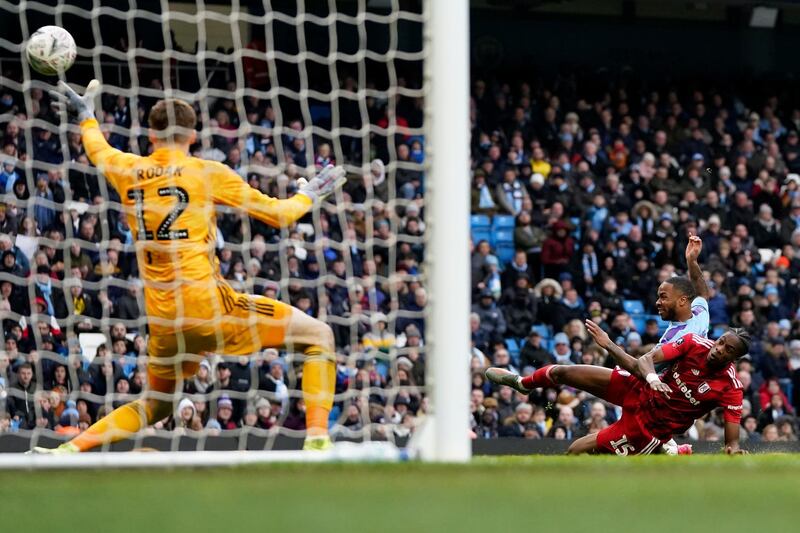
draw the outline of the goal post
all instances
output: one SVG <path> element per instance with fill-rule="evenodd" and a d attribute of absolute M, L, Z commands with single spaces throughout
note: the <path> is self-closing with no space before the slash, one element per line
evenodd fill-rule
<path fill-rule="evenodd" d="M 469 433 L 469 372 L 468 368 L 470 288 L 469 223 L 469 36 L 469 0 L 456 0 L 446 2 L 432 1 L 425 2 L 425 47 L 424 78 L 426 90 L 425 110 L 429 180 L 426 201 L 428 208 L 429 234 L 427 242 L 427 268 L 431 290 L 429 318 L 430 326 L 428 367 L 430 391 L 434 408 L 433 442 L 430 450 L 422 449 L 423 457 L 431 460 L 461 462 L 471 457 Z"/>
<path fill-rule="evenodd" d="M 13 162 L 29 196 L 0 189 L 0 203 L 24 212 L 76 218 L 61 230 L 52 225 L 9 236 L 33 266 L 63 256 L 63 270 L 53 269 L 52 286 L 67 295 L 78 284 L 95 299 L 96 316 L 66 299 L 63 316 L 49 303 L 36 314 L 41 298 L 24 277 L 2 272 L 0 282 L 9 280 L 27 301 L 26 312 L 13 306 L 3 319 L 26 317 L 31 333 L 23 350 L 37 351 L 33 372 L 38 385 L 55 382 L 53 367 L 63 364 L 73 385 L 58 394 L 36 388 L 34 424 L 13 429 L 16 452 L 22 443 L 51 445 L 64 437 L 45 405 L 82 401 L 106 412 L 139 393 L 118 385 L 117 364 L 132 383 L 149 355 L 136 344 L 132 331 L 146 337 L 143 316 L 118 318 L 116 306 L 129 290 L 144 313 L 140 279 L 116 275 L 110 256 L 131 258 L 132 244 L 120 205 L 109 186 L 72 143 L 77 127 L 46 113 L 47 91 L 58 79 L 38 76 L 24 63 L 24 42 L 40 25 L 62 25 L 76 37 L 79 58 L 63 78 L 79 87 L 96 77 L 104 85 L 97 116 L 111 144 L 125 151 L 147 155 L 146 112 L 158 98 L 181 97 L 195 105 L 202 125 L 195 154 L 227 164 L 253 186 L 273 196 L 284 196 L 329 159 L 346 166 L 350 183 L 296 228 L 267 231 L 234 208 L 219 207 L 216 252 L 234 272 L 238 260 L 242 271 L 229 282 L 240 292 L 275 290 L 279 299 L 296 304 L 290 290 L 309 294 L 311 309 L 336 330 L 340 369 L 350 380 L 335 396 L 342 411 L 330 419 L 337 439 L 365 441 L 319 455 L 285 450 L 286 439 L 302 439 L 303 430 L 283 424 L 303 397 L 294 366 L 301 356 L 290 349 L 276 360 L 286 371 L 284 392 L 260 389 L 262 369 L 276 363 L 275 355 L 254 354 L 247 390 L 210 389 L 210 393 L 175 391 L 174 401 L 205 402 L 213 417 L 223 396 L 249 414 L 266 399 L 281 413 L 270 430 L 241 425 L 237 430 L 157 427 L 131 436 L 132 448 L 148 448 L 153 440 L 167 441 L 168 454 L 93 453 L 48 463 L 48 458 L 3 453 L 0 468 L 217 465 L 272 461 L 395 460 L 411 457 L 440 462 L 465 462 L 472 456 L 469 434 L 470 272 L 469 239 L 469 0 L 371 0 L 312 2 L 130 2 L 123 10 L 114 0 L 0 2 L 0 17 L 20 19 L 18 33 L 0 37 L 0 92 L 14 95 L 15 107 L 0 115 L 3 133 L 19 128 L 19 153 L 3 155 L 2 164 Z M 90 364 L 102 343 L 114 344 L 113 327 L 127 326 L 133 355 L 109 351 L 108 361 L 114 360 L 113 378 Z M 389 409 L 410 395 L 423 399 L 411 425 L 400 418 L 372 416 L 373 401 Z M 384 314 L 398 341 L 383 352 L 369 350 L 363 340 Z M 401 382 L 399 363 L 425 365 L 424 384 Z M 60 338 L 53 346 L 41 347 L 50 335 L 33 323 L 46 315 Z M 318 277 L 298 275 L 295 258 L 313 258 Z M 73 279 L 78 260 L 91 253 L 90 277 Z M 331 304 L 331 287 L 343 289 L 348 303 L 343 312 Z M 204 445 L 228 435 L 237 443 L 222 453 Z M 357 385 L 364 368 L 383 377 L 381 384 Z M 424 230 L 408 231 L 409 207 L 415 206 Z M 46 176 L 46 188 L 60 187 L 64 198 L 34 193 Z M 399 178 L 402 170 L 417 173 L 411 193 Z M 407 340 L 424 322 L 424 342 L 417 348 Z M 423 287 L 427 302 L 413 306 L 413 284 Z M 347 406 L 357 407 L 359 424 L 345 424 Z M 421 146 L 424 153 L 400 156 L 399 145 Z M 0 383 L 0 390 L 12 399 L 24 393 Z M 88 375 L 104 381 L 102 388 L 84 387 Z M 51 160 L 40 160 L 31 150 L 52 149 Z M 420 113 L 410 126 L 400 121 L 402 113 Z M 376 305 L 371 291 L 384 290 L 385 304 Z M 209 358 L 212 376 L 225 353 Z M 26 357 L 20 351 L 11 362 L 14 367 Z M 2 343 L 12 328 L 4 323 Z M 351 184 L 367 189 L 360 197 Z M 343 261 L 344 276 L 333 267 Z"/>

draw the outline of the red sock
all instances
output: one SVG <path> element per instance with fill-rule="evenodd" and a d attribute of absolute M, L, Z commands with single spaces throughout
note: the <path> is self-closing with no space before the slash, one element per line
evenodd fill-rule
<path fill-rule="evenodd" d="M 521 379 L 521 382 L 523 386 L 529 389 L 544 387 L 557 387 L 556 383 L 550 378 L 550 371 L 554 365 L 547 365 L 537 370 L 532 374 Z"/>

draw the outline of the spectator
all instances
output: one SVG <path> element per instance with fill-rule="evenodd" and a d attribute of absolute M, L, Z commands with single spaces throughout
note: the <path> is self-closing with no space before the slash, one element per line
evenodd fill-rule
<path fill-rule="evenodd" d="M 764 435 L 765 429 L 768 425 L 772 425 L 779 419 L 788 413 L 783 395 L 775 392 L 771 397 L 769 404 L 764 407 L 763 411 L 759 417 L 759 428 Z"/>
<path fill-rule="evenodd" d="M 273 412 L 270 402 L 264 398 L 260 398 L 255 405 L 257 418 L 254 427 L 261 429 L 268 430 L 274 427 L 278 422 L 277 417 Z"/>
<path fill-rule="evenodd" d="M 578 427 L 573 410 L 570 406 L 562 405 L 558 411 L 558 422 L 552 426 L 548 434 L 548 437 L 558 438 L 557 434 L 559 430 L 564 432 L 562 439 L 571 440 L 580 436 L 578 433 Z"/>
<path fill-rule="evenodd" d="M 557 333 L 554 338 L 554 346 L 552 352 L 552 356 L 555 361 L 555 364 L 575 364 L 570 346 L 569 339 L 565 333 Z"/>
<path fill-rule="evenodd" d="M 572 238 L 568 233 L 568 225 L 564 222 L 558 219 L 551 228 L 552 234 L 543 243 L 541 260 L 543 267 L 545 277 L 553 278 L 557 278 L 564 270 L 569 263 L 574 251 L 574 242 Z"/>
<path fill-rule="evenodd" d="M 232 400 L 226 395 L 222 395 L 217 402 L 217 415 L 216 420 L 222 430 L 230 430 L 235 429 L 239 426 L 236 422 L 237 418 L 234 417 L 234 412 Z"/>
<path fill-rule="evenodd" d="M 502 312 L 497 305 L 490 290 L 485 288 L 480 295 L 479 303 L 472 305 L 472 312 L 478 315 L 480 319 L 480 327 L 489 340 L 490 344 L 503 343 L 503 337 L 506 332 L 507 327 L 505 319 Z"/>
<path fill-rule="evenodd" d="M 537 302 L 533 290 L 529 288 L 529 276 L 523 272 L 517 274 L 514 285 L 505 291 L 499 303 L 501 307 L 505 309 L 505 320 L 507 325 L 506 334 L 519 340 L 523 339 L 530 331 L 537 318 Z"/>
<path fill-rule="evenodd" d="M 503 174 L 503 181 L 497 185 L 496 192 L 496 196 L 500 207 L 505 213 L 516 216 L 521 212 L 524 199 L 528 197 L 527 191 L 523 185 L 517 177 L 517 171 L 512 168 L 507 168 Z"/>
<path fill-rule="evenodd" d="M 186 381 L 184 387 L 185 392 L 192 394 L 207 394 L 213 390 L 213 380 L 211 374 L 211 366 L 207 359 L 203 359 L 200 363 L 197 373 L 191 379 Z"/>
<path fill-rule="evenodd" d="M 777 426 L 774 424 L 767 424 L 762 430 L 762 442 L 779 442 L 780 438 L 779 432 Z"/>
<path fill-rule="evenodd" d="M 778 378 L 770 378 L 763 383 L 759 389 L 759 404 L 761 409 L 765 410 L 769 407 L 775 405 L 775 396 L 778 396 L 780 400 L 781 412 L 775 414 L 779 417 L 782 413 L 783 408 L 789 404 L 788 400 L 780 386 Z"/>
<path fill-rule="evenodd" d="M 33 368 L 31 364 L 26 362 L 20 365 L 17 370 L 17 382 L 11 386 L 8 391 L 7 408 L 13 422 L 21 429 L 32 429 L 37 426 L 35 407 L 35 398 L 36 384 L 34 380 Z"/>
<path fill-rule="evenodd" d="M 601 401 L 597 401 L 591 404 L 590 418 L 583 422 L 588 434 L 595 433 L 605 428 L 608 426 L 608 422 L 606 418 L 607 414 L 605 405 Z"/>
<path fill-rule="evenodd" d="M 527 340 L 520 350 L 520 364 L 523 374 L 527 375 L 539 368 L 546 365 L 555 363 L 556 359 L 542 347 L 542 341 L 540 333 L 536 329 L 532 329 L 529 334 Z"/>
<path fill-rule="evenodd" d="M 483 402 L 483 409 L 480 415 L 480 422 L 477 428 L 477 434 L 482 438 L 494 438 L 499 436 L 499 416 L 497 412 L 497 400 L 493 398 L 486 398 Z"/>
<path fill-rule="evenodd" d="M 202 428 L 202 423 L 200 419 L 197 415 L 197 410 L 193 402 L 188 398 L 183 398 L 179 403 L 175 413 L 173 416 L 175 428 L 181 428 L 184 430 L 200 431 Z"/>
<path fill-rule="evenodd" d="M 796 424 L 793 417 L 786 416 L 779 419 L 776 424 L 778 428 L 779 440 L 790 442 L 794 442 L 798 441 Z"/>
<path fill-rule="evenodd" d="M 513 417 L 505 421 L 499 431 L 499 436 L 504 437 L 524 437 L 529 427 L 533 413 L 533 407 L 529 404 L 525 403 L 521 403 L 515 408 Z"/>
<path fill-rule="evenodd" d="M 227 390 L 236 393 L 243 393 L 247 391 L 247 388 L 242 388 L 238 380 L 232 380 L 231 363 L 221 362 L 217 366 L 217 380 L 213 386 L 214 390 Z M 236 395 L 232 397 L 225 395 L 231 406 L 232 411 L 231 416 L 231 421 L 236 425 L 236 421 L 240 420 L 244 412 L 245 402 Z M 232 429 L 225 427 L 225 424 L 220 423 L 222 429 Z"/>
<path fill-rule="evenodd" d="M 289 398 L 288 391 L 284 376 L 284 368 L 281 360 L 274 360 L 268 366 L 268 373 L 260 377 L 259 384 L 259 389 L 273 394 L 274 398 L 284 404 L 288 403 Z"/>

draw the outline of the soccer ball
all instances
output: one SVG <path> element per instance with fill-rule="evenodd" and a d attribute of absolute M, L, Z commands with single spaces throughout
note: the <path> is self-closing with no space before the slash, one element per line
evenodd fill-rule
<path fill-rule="evenodd" d="M 59 26 L 45 26 L 40 28 L 31 36 L 26 45 L 26 53 L 29 64 L 36 71 L 45 75 L 54 75 L 65 72 L 71 67 L 75 60 L 77 51 L 75 41 L 69 32 Z"/>

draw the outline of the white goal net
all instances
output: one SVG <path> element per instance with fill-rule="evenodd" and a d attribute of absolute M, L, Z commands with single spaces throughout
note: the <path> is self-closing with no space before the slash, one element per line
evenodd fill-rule
<path fill-rule="evenodd" d="M 78 44 L 78 58 L 64 79 L 82 89 L 93 77 L 103 82 L 97 117 L 111 146 L 145 156 L 153 150 L 147 134 L 147 112 L 159 100 L 171 96 L 191 102 L 198 115 L 198 137 L 191 154 L 226 164 L 251 186 L 280 199 L 296 194 L 298 178 L 309 177 L 329 163 L 345 165 L 348 181 L 342 190 L 293 226 L 277 230 L 233 208 L 217 208 L 216 251 L 221 273 L 237 291 L 280 299 L 331 325 L 337 346 L 336 395 L 328 426 L 335 441 L 385 441 L 404 448 L 422 428 L 432 433 L 429 456 L 461 460 L 467 457 L 467 210 L 466 5 L 455 7 L 455 44 L 432 43 L 434 7 L 415 1 L 240 2 L 92 1 L 0 1 L 0 14 L 7 30 L 0 38 L 0 128 L 3 134 L 0 216 L 2 263 L 0 286 L 3 350 L 0 354 L 0 451 L 22 451 L 36 445 L 53 446 L 77 433 L 117 406 L 139 396 L 146 387 L 148 329 L 133 242 L 117 193 L 87 160 L 76 124 L 66 124 L 51 110 L 48 93 L 57 80 L 34 73 L 24 60 L 24 42 L 41 25 L 66 27 Z M 290 348 L 262 350 L 248 357 L 210 356 L 174 395 L 174 414 L 104 451 L 149 448 L 165 451 L 298 450 L 306 430 L 303 396 L 299 386 L 302 356 Z M 434 107 L 438 47 L 440 69 L 452 69 L 442 54 L 457 52 L 455 85 L 450 95 L 458 111 L 449 143 L 444 123 L 438 138 L 430 123 L 449 119 Z M 435 368 L 436 383 L 458 382 L 436 395 L 431 370 L 433 353 L 456 363 Z M 437 158 L 453 157 L 463 165 L 441 162 L 439 172 L 453 174 L 458 191 L 437 175 Z M 444 393 L 450 393 L 456 415 L 447 415 Z M 430 430 L 425 424 L 436 418 L 445 425 Z M 448 109 L 447 93 L 439 91 L 440 106 Z"/>

